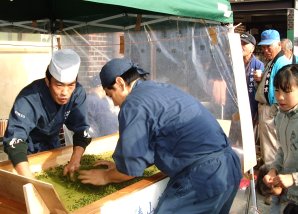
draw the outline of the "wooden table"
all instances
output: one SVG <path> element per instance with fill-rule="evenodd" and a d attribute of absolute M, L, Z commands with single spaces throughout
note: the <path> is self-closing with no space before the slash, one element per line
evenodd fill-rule
<path fill-rule="evenodd" d="M 61 202 L 52 185 L 34 179 L 30 179 L 17 175 L 10 161 L 0 162 L 0 213 L 8 213 L 6 214 L 15 213 L 32 213 L 29 209 L 31 203 L 35 210 L 38 208 L 40 213 L 68 213 Z M 62 164 L 66 164 L 69 160 L 72 153 L 72 146 L 67 146 L 69 147 L 60 148 L 27 156 L 30 164 L 30 167 L 33 172 L 37 172 Z M 113 200 L 149 186 L 167 177 L 163 173 L 159 173 L 150 177 L 149 177 L 105 197 L 86 206 L 74 211 L 73 214 L 100 213 L 100 207 L 105 203 L 111 200 Z M 118 134 L 115 134 L 95 139 L 94 139 L 86 149 L 84 154 L 99 154 L 103 152 L 114 150 L 118 138 Z"/>

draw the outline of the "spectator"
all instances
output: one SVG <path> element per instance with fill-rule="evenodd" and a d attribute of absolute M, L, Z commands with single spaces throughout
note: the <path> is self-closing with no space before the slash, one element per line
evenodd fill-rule
<path fill-rule="evenodd" d="M 268 173 L 264 177 L 264 183 L 271 189 L 279 187 L 284 189 L 283 193 L 289 201 L 288 202 L 289 204 L 287 209 L 294 209 L 298 210 L 298 129 L 297 131 L 298 123 L 298 64 L 292 64 L 283 67 L 275 76 L 274 80 L 275 94 L 280 110 L 277 115 L 275 120 L 279 145 L 280 145 L 273 163 L 272 164 Z M 281 196 L 273 196 L 270 213 L 280 213 L 281 206 L 280 205 Z M 288 212 L 291 213 L 298 213 L 296 212 Z"/>
<path fill-rule="evenodd" d="M 293 64 L 294 64 L 298 63 L 297 56 L 296 57 L 293 53 L 293 45 L 290 39 L 285 38 L 281 40 L 281 48 L 284 54 L 292 63 Z"/>

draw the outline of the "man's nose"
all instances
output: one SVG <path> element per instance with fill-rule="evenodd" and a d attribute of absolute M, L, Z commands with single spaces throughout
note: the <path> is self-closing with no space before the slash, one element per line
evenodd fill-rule
<path fill-rule="evenodd" d="M 67 95 L 69 92 L 69 91 L 68 87 L 64 86 L 66 87 L 63 87 L 61 92 L 63 95 Z"/>

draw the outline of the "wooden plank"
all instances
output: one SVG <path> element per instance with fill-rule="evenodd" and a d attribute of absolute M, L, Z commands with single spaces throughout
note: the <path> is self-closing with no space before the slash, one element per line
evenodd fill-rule
<path fill-rule="evenodd" d="M 68 146 L 70 147 L 65 147 L 56 149 L 49 151 L 42 152 L 30 155 L 28 155 L 28 161 L 29 161 L 32 172 L 39 172 L 39 171 L 47 169 L 51 167 L 58 166 L 56 165 L 68 162 L 72 153 L 72 146 Z M 16 173 L 13 166 L 9 160 L 1 162 L 0 163 L 0 169 Z"/>
<path fill-rule="evenodd" d="M 39 172 L 58 165 L 63 165 L 67 163 L 70 159 L 73 150 L 73 146 L 67 146 L 47 151 L 41 152 L 34 154 L 28 156 L 28 160 L 30 164 L 30 169 L 34 172 Z M 84 154 L 99 154 L 105 151 L 113 151 L 115 147 L 118 137 L 118 133 L 109 135 L 102 137 L 93 139 L 86 149 Z M 16 173 L 13 166 L 9 160 L 7 161 L 0 162 L 0 169 L 10 171 Z"/>
<path fill-rule="evenodd" d="M 13 166 L 9 160 L 7 161 L 0 162 L 0 198 L 3 197 L 3 201 L 13 202 L 14 207 L 11 207 L 12 213 L 26 213 L 26 206 L 24 193 L 23 189 L 23 185 L 28 183 L 32 183 L 39 193 L 43 199 L 45 196 L 47 201 L 49 192 L 53 195 L 56 195 L 56 198 L 50 200 L 50 204 L 54 204 L 57 203 L 58 207 L 65 211 L 64 207 L 61 203 L 60 199 L 57 201 L 57 195 L 51 184 L 50 184 L 35 180 L 26 178 L 22 176 L 16 175 L 17 174 Z M 28 156 L 28 160 L 30 164 L 30 167 L 33 172 L 38 172 L 62 164 L 66 164 L 70 159 L 73 150 L 73 146 L 69 146 L 47 151 L 34 154 Z M 84 154 L 99 154 L 105 151 L 112 151 L 115 147 L 118 137 L 118 133 L 94 139 L 92 141 L 86 149 Z M 6 204 L 0 202 L 0 210 L 9 210 L 12 203 L 4 203 Z M 16 204 L 22 208 L 20 212 L 16 212 L 15 205 Z M 37 188 L 35 185 L 37 182 Z M 11 211 L 7 211 L 8 214 Z M 3 211 L 2 213 L 7 213 Z M 57 211 L 53 213 L 57 213 Z M 14 175 L 10 174 L 13 173 Z"/>
<path fill-rule="evenodd" d="M 0 194 L 7 199 L 13 200 L 22 204 L 25 204 L 25 197 L 23 191 L 23 186 L 29 183 L 33 184 L 39 194 L 44 202 L 45 202 L 51 213 L 67 213 L 67 212 L 64 206 L 61 202 L 56 192 L 51 184 L 28 178 L 0 169 Z"/>
<path fill-rule="evenodd" d="M 100 209 L 102 205 L 110 201 L 112 201 L 122 197 L 133 192 L 138 191 L 147 187 L 167 177 L 166 175 L 160 172 L 161 173 L 158 173 L 133 184 L 122 189 L 105 197 L 101 198 L 101 199 L 83 207 L 78 209 L 71 213 L 74 214 L 93 214 L 97 213 L 98 214 L 100 213 Z"/>
<path fill-rule="evenodd" d="M 8 199 L 0 196 L 0 213 L 3 214 L 27 214 L 26 209 L 26 205 L 15 201 L 13 200 Z"/>
<path fill-rule="evenodd" d="M 50 212 L 45 203 L 42 199 L 35 187 L 30 183 L 23 185 L 24 194 L 26 203 L 27 211 L 28 214 L 50 214 Z"/>
<path fill-rule="evenodd" d="M 51 213 L 67 213 L 67 212 L 54 189 L 52 185 L 47 183 L 32 179 L 29 179 L 11 172 L 15 171 L 9 160 L 4 163 L 0 163 L 0 198 L 2 193 L 5 200 L 14 200 L 18 205 L 26 208 L 25 202 L 26 200 L 24 195 L 23 186 L 28 183 L 32 184 L 45 204 L 49 209 Z M 86 206 L 74 211 L 72 214 L 100 213 L 101 206 L 109 201 L 117 199 L 131 193 L 145 188 L 167 177 L 161 173 L 158 174 L 151 176 L 105 197 Z M 59 164 L 65 164 L 69 159 L 72 152 L 72 146 L 66 147 L 27 156 L 31 167 L 35 167 L 35 170 L 38 171 L 57 166 Z M 106 151 L 111 151 L 115 148 L 118 137 L 118 133 L 104 137 L 94 139 L 86 149 L 84 154 L 99 154 Z M 14 213 L 23 213 L 21 212 L 11 212 Z M 33 200 L 30 201 L 34 204 Z M 1 214 L 6 212 L 0 212 Z"/>

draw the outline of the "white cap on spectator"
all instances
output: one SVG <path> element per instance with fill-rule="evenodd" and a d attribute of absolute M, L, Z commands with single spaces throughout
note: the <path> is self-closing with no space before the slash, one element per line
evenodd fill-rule
<path fill-rule="evenodd" d="M 51 61 L 49 65 L 49 71 L 52 76 L 58 81 L 64 83 L 69 83 L 75 81 L 77 77 L 79 71 L 80 63 L 80 58 L 78 54 L 72 50 L 70 49 L 60 49 L 62 50 L 55 51 L 53 54 Z"/>

